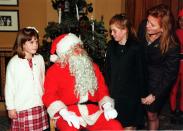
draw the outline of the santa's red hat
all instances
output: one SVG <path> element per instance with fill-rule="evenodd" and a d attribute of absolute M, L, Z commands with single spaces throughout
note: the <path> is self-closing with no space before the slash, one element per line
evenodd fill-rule
<path fill-rule="evenodd" d="M 178 17 L 182 17 L 183 15 L 183 9 L 181 9 L 178 13 Z"/>
<path fill-rule="evenodd" d="M 51 62 L 55 62 L 58 58 L 67 53 L 67 51 L 71 49 L 71 47 L 73 47 L 78 44 L 82 44 L 82 42 L 75 34 L 69 33 L 67 34 L 63 34 L 59 36 L 53 41 L 50 52 L 51 54 L 50 56 L 50 60 Z M 55 53 L 56 51 L 56 55 Z"/>

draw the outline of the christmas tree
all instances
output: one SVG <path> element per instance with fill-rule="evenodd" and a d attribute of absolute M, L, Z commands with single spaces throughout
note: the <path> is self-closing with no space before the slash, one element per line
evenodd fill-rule
<path fill-rule="evenodd" d="M 52 0 L 52 5 L 54 9 L 58 11 L 59 21 L 57 22 L 49 22 L 47 27 L 45 29 L 46 35 L 45 33 L 43 43 L 40 49 L 40 54 L 42 54 L 46 62 L 46 66 L 47 68 L 50 64 L 50 60 L 49 59 L 50 53 L 49 53 L 51 45 L 52 40 L 53 40 L 58 36 L 65 33 L 69 33 L 70 32 L 75 34 L 80 37 L 83 42 L 85 48 L 89 55 L 93 60 L 95 62 L 100 66 L 98 67 L 102 67 L 104 61 L 106 46 L 107 37 L 106 32 L 107 32 L 104 26 L 103 18 L 101 17 L 101 21 L 97 21 L 92 18 L 88 18 L 88 13 L 92 13 L 93 10 L 92 3 L 87 4 L 86 0 Z"/>

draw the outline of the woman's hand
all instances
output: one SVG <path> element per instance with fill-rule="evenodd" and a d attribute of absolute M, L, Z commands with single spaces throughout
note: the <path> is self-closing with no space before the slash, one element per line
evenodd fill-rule
<path fill-rule="evenodd" d="M 150 93 L 147 97 L 143 98 L 141 98 L 142 105 L 143 104 L 149 105 L 152 104 L 155 100 L 155 96 L 154 96 L 151 94 Z"/>
<path fill-rule="evenodd" d="M 17 118 L 17 113 L 15 109 L 13 110 L 8 110 L 8 115 L 10 119 L 14 119 Z"/>

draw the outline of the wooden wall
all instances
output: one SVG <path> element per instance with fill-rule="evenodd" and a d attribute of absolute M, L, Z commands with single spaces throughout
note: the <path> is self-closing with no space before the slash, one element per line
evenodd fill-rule
<path fill-rule="evenodd" d="M 19 26 L 20 28 L 28 26 L 34 26 L 39 30 L 41 38 L 42 38 L 43 34 L 44 34 L 44 30 L 43 30 L 47 23 L 47 0 L 18 0 L 19 2 L 18 6 L 0 6 L 0 10 L 18 10 L 19 12 Z M 12 47 L 14 43 L 16 36 L 17 32 L 0 32 L 0 47 Z"/>
<path fill-rule="evenodd" d="M 156 5 L 161 4 L 165 4 L 169 6 L 170 7 L 175 18 L 177 17 L 177 13 L 179 9 L 183 8 L 183 1 L 181 0 L 126 0 L 126 4 L 125 8 L 128 15 L 129 16 L 133 16 L 135 17 L 130 17 L 130 18 L 136 29 L 137 29 L 140 22 L 145 18 L 146 12 L 148 9 Z"/>
<path fill-rule="evenodd" d="M 110 19 L 113 15 L 118 14 L 122 12 L 125 12 L 125 0 L 88 0 L 88 3 L 91 3 L 89 2 L 93 3 L 94 10 L 92 14 L 93 15 L 95 19 L 100 20 L 101 18 L 102 15 L 104 19 L 104 23 L 107 30 L 109 29 L 109 24 L 108 24 Z"/>

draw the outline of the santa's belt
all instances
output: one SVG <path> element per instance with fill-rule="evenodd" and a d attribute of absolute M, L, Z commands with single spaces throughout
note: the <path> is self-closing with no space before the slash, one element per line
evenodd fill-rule
<path fill-rule="evenodd" d="M 87 102 L 78 103 L 76 104 L 84 105 L 91 104 L 98 105 L 98 102 L 86 101 Z"/>

